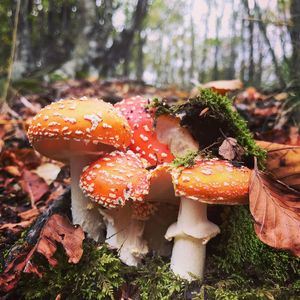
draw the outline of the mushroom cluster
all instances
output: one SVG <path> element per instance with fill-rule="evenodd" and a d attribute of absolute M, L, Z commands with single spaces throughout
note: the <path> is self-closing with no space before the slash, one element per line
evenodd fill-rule
<path fill-rule="evenodd" d="M 106 241 L 110 247 L 118 250 L 121 260 L 128 265 L 137 265 L 148 252 L 148 239 L 144 234 L 147 220 L 156 214 L 160 205 L 172 205 L 178 212 L 178 218 L 168 221 L 165 236 L 166 241 L 174 239 L 171 261 L 171 269 L 181 277 L 190 281 L 197 277 L 203 278 L 206 243 L 221 231 L 219 227 L 207 220 L 207 204 L 244 204 L 247 200 L 250 172 L 248 168 L 234 165 L 226 160 L 197 157 L 193 166 L 175 166 L 172 162 L 176 156 L 183 156 L 192 151 L 197 152 L 201 147 L 201 141 L 196 140 L 187 128 L 183 127 L 178 117 L 164 114 L 156 119 L 146 108 L 149 104 L 146 99 L 138 96 L 121 101 L 114 106 L 97 99 L 64 100 L 56 102 L 46 107 L 33 119 L 28 132 L 29 139 L 36 150 L 47 156 L 70 164 L 72 185 L 72 210 L 73 222 L 80 225 L 95 240 L 101 240 L 100 228 L 104 222 L 106 226 Z"/>

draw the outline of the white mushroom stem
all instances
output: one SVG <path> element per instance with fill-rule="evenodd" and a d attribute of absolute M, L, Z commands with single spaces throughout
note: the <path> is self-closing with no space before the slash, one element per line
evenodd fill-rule
<path fill-rule="evenodd" d="M 93 155 L 81 155 L 71 154 L 70 161 L 71 185 L 71 208 L 72 212 L 73 224 L 77 224 L 81 226 L 85 232 L 87 232 L 88 236 L 97 241 L 102 240 L 103 238 L 103 226 L 102 217 L 98 210 L 95 206 L 83 193 L 79 186 L 79 180 L 82 173 L 83 168 L 93 161 L 96 157 Z"/>
<path fill-rule="evenodd" d="M 145 222 L 132 218 L 132 209 L 130 205 L 125 206 L 120 208 L 110 209 L 99 209 L 107 226 L 107 230 L 106 241 L 110 248 L 116 249 L 118 250 L 120 259 L 127 265 L 132 266 L 136 266 L 141 260 L 148 252 L 147 244 L 143 237 Z"/>
<path fill-rule="evenodd" d="M 174 237 L 174 243 L 171 260 L 171 268 L 175 274 L 179 275 L 180 277 L 191 281 L 195 279 L 195 277 L 202 279 L 203 277 L 206 252 L 206 243 L 213 237 L 217 235 L 220 231 L 218 226 L 207 220 L 207 204 L 194 200 L 185 197 L 181 197 L 179 213 L 177 222 L 172 224 L 168 229 L 165 236 L 166 239 L 170 240 Z"/>

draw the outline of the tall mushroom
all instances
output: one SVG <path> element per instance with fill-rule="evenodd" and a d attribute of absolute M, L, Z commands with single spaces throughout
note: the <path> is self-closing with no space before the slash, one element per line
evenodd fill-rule
<path fill-rule="evenodd" d="M 239 204 L 246 204 L 248 197 L 248 193 L 250 174 L 251 171 L 247 168 L 242 166 L 238 167 L 232 165 L 229 161 L 214 159 L 197 159 L 193 167 L 180 167 L 172 170 L 172 176 L 176 195 L 181 197 L 180 207 L 177 222 L 171 225 L 168 229 L 165 235 L 166 239 L 170 240 L 174 238 L 174 243 L 171 260 L 171 269 L 181 277 L 190 281 L 197 277 L 203 278 L 205 260 L 206 244 L 209 240 L 220 232 L 218 226 L 207 220 L 207 204 L 226 204 L 230 205 Z"/>
<path fill-rule="evenodd" d="M 137 265 L 140 260 L 148 251 L 147 245 L 142 236 L 144 228 L 144 220 L 150 216 L 153 211 L 153 206 L 145 204 L 141 204 L 145 196 L 149 191 L 149 173 L 145 168 L 143 162 L 130 150 L 125 153 L 119 151 L 115 151 L 100 158 L 85 169 L 81 176 L 80 185 L 85 195 L 102 206 L 101 212 L 107 225 L 107 242 L 111 248 L 118 249 L 121 260 L 128 265 Z"/>
<path fill-rule="evenodd" d="M 100 215 L 97 209 L 92 209 L 91 203 L 84 196 L 79 187 L 79 178 L 83 168 L 101 154 L 117 149 L 124 149 L 129 145 L 131 137 L 131 131 L 125 118 L 119 114 L 113 106 L 101 100 L 86 97 L 79 99 L 66 99 L 55 102 L 43 108 L 33 119 L 28 130 L 28 137 L 33 147 L 42 154 L 52 159 L 58 160 L 70 164 L 71 180 L 72 208 L 73 223 L 81 225 L 86 232 L 97 241 L 101 236 L 100 225 L 99 219 Z"/>
<path fill-rule="evenodd" d="M 241 204 L 247 201 L 250 170 L 244 167 L 234 167 L 229 161 L 214 159 L 198 159 L 193 167 L 173 167 L 171 172 L 176 196 L 180 196 L 180 207 L 177 222 L 171 225 L 166 232 L 165 237 L 168 241 L 174 239 L 174 243 L 171 260 L 171 269 L 181 277 L 190 281 L 195 277 L 202 278 L 203 276 L 205 260 L 206 244 L 209 240 L 220 232 L 218 226 L 207 220 L 207 203 L 220 204 Z M 199 152 L 199 146 L 187 128 L 181 126 L 180 119 L 175 116 L 164 114 L 157 118 L 156 132 L 159 140 L 168 145 L 174 155 L 183 157 L 190 152 Z"/>

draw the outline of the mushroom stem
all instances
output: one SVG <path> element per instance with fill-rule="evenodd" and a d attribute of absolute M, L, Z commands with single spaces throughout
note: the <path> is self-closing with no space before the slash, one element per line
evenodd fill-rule
<path fill-rule="evenodd" d="M 120 208 L 110 209 L 99 209 L 102 215 L 107 226 L 107 230 L 106 241 L 110 248 L 116 249 L 118 250 L 120 259 L 126 264 L 130 266 L 136 266 L 147 253 L 148 249 L 147 244 L 143 237 L 145 222 L 134 218 L 132 218 L 132 208 L 129 204 L 125 206 Z"/>
<path fill-rule="evenodd" d="M 185 197 L 181 197 L 179 213 L 177 222 L 172 224 L 168 229 L 165 236 L 169 240 L 174 238 L 174 243 L 171 260 L 171 268 L 175 274 L 179 275 L 182 278 L 192 281 L 197 277 L 201 279 L 203 278 L 206 250 L 206 244 L 209 240 L 220 232 L 220 230 L 218 226 L 207 220 L 207 204 L 196 201 Z"/>
<path fill-rule="evenodd" d="M 70 162 L 71 184 L 71 208 L 72 212 L 73 224 L 77 224 L 81 226 L 85 232 L 87 232 L 88 236 L 96 241 L 103 240 L 103 228 L 102 217 L 97 208 L 95 208 L 93 203 L 85 196 L 79 186 L 79 180 L 82 173 L 83 168 L 94 160 L 96 156 L 92 156 L 88 155 L 86 156 L 80 155 L 71 155 Z"/>

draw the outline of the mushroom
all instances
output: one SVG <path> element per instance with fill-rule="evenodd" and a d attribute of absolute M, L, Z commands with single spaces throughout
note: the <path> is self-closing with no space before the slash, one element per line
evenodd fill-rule
<path fill-rule="evenodd" d="M 112 105 L 101 100 L 84 97 L 78 100 L 72 99 L 66 99 L 55 102 L 45 107 L 33 118 L 28 130 L 28 137 L 33 147 L 42 154 L 52 159 L 58 160 L 70 164 L 71 180 L 72 206 L 72 215 L 74 224 L 79 224 L 93 239 L 98 240 L 101 238 L 101 225 L 99 213 L 84 196 L 78 185 L 80 175 L 84 166 L 85 166 L 103 153 L 109 152 L 117 148 L 124 149 L 129 145 L 131 137 L 131 131 L 125 118 L 119 114 Z"/>
<path fill-rule="evenodd" d="M 126 118 L 128 122 L 130 127 L 132 128 L 133 134 L 129 148 L 131 150 L 142 158 L 148 162 L 148 166 L 155 166 L 162 163 L 166 162 L 170 162 L 175 158 L 170 151 L 169 147 L 158 139 L 156 131 L 154 129 L 154 119 L 152 115 L 146 110 L 148 104 L 148 100 L 139 96 L 131 97 L 132 98 L 125 99 L 115 105 L 116 109 Z"/>
<path fill-rule="evenodd" d="M 141 259 L 148 251 L 148 247 L 142 236 L 144 229 L 144 220 L 148 218 L 154 211 L 154 206 L 146 203 L 143 204 L 144 196 L 149 193 L 149 173 L 145 168 L 143 162 L 130 150 L 125 153 L 119 151 L 115 151 L 100 158 L 85 169 L 81 176 L 80 182 L 80 186 L 84 194 L 92 200 L 104 207 L 101 211 L 107 226 L 107 236 L 106 240 L 110 247 L 119 250 L 119 255 L 122 261 L 128 265 L 137 265 Z"/>
<path fill-rule="evenodd" d="M 206 243 L 221 231 L 218 226 L 207 220 L 207 204 L 246 204 L 248 197 L 248 190 L 250 174 L 250 170 L 244 166 L 238 167 L 234 166 L 228 161 L 216 159 L 197 159 L 194 166 L 185 168 L 183 167 L 175 168 L 171 171 L 176 195 L 181 197 L 180 207 L 177 222 L 171 225 L 168 229 L 165 235 L 166 239 L 170 240 L 174 238 L 174 243 L 171 260 L 171 268 L 174 273 L 185 279 L 191 281 L 197 277 L 201 279 L 203 278 L 206 250 Z"/>
<path fill-rule="evenodd" d="M 174 195 L 173 187 L 171 181 L 165 179 L 171 175 L 164 171 L 164 167 L 160 168 L 165 163 L 171 162 L 174 158 L 174 156 L 167 145 L 159 140 L 154 127 L 155 119 L 149 112 L 147 107 L 150 101 L 140 96 L 135 96 L 121 101 L 115 105 L 121 114 L 125 116 L 133 133 L 129 148 L 141 158 L 147 162 L 147 167 L 152 168 L 158 166 L 150 175 L 150 183 L 151 189 L 149 193 L 145 198 L 146 203 L 160 203 L 159 209 L 156 214 L 152 214 L 150 220 L 148 219 L 145 225 L 145 232 L 144 237 L 150 245 L 152 250 L 161 255 L 167 255 L 170 251 L 169 243 L 164 239 L 163 234 L 157 234 L 167 229 L 170 224 L 175 220 L 174 215 L 178 209 L 178 200 Z"/>

